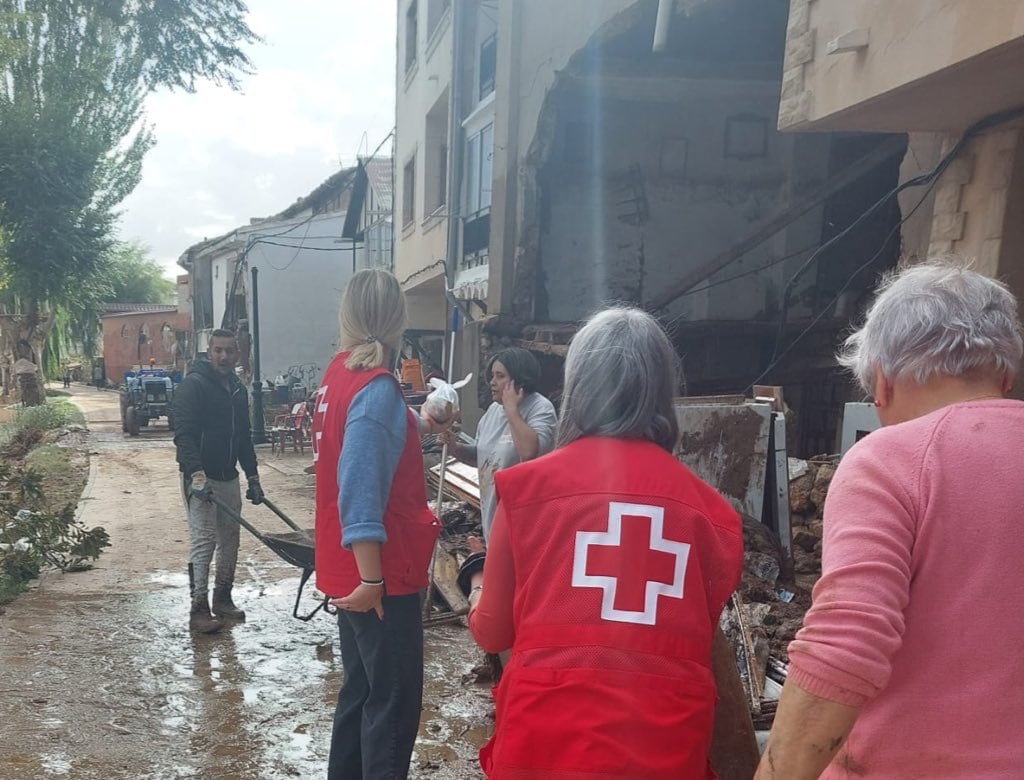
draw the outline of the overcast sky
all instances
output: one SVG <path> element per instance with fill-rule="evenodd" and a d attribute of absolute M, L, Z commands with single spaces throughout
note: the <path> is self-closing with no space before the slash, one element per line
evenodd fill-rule
<path fill-rule="evenodd" d="M 141 184 L 123 204 L 120 238 L 141 240 L 171 276 L 181 272 L 175 261 L 190 245 L 248 223 L 250 218 L 275 214 L 309 192 L 343 165 L 353 164 L 357 154 L 374 150 L 394 124 L 395 4 L 392 0 L 248 0 L 251 28 L 265 39 L 249 51 L 257 71 L 243 80 L 241 93 L 204 84 L 194 95 L 158 93 L 147 102 L 147 119 L 154 127 L 157 144 L 146 156 Z"/>

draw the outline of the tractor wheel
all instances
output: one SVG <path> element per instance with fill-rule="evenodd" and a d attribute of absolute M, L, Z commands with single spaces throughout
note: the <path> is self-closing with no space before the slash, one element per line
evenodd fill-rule
<path fill-rule="evenodd" d="M 136 408 L 133 406 L 129 406 L 126 410 L 125 416 L 128 432 L 130 436 L 135 437 L 139 436 L 139 422 Z"/>

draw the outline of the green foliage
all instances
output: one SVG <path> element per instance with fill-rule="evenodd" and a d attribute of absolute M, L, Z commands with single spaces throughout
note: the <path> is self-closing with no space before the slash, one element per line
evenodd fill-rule
<path fill-rule="evenodd" d="M 12 597 L 22 588 L 24 582 L 37 576 L 47 566 L 66 571 L 85 570 L 110 544 L 109 535 L 103 527 L 87 528 L 75 518 L 74 506 L 69 505 L 56 512 L 45 511 L 42 507 L 45 498 L 39 473 L 31 469 L 15 469 L 4 463 L 0 468 L 0 546 L 0 600 Z"/>
<path fill-rule="evenodd" d="M 44 431 L 60 429 L 69 425 L 84 425 L 85 420 L 81 410 L 69 401 L 62 399 L 52 399 L 40 406 L 20 408 L 16 410 L 14 424 L 15 428 L 36 428 Z"/>
<path fill-rule="evenodd" d="M 236 74 L 250 71 L 250 61 L 240 47 L 257 39 L 245 22 L 246 5 L 240 0 L 108 0 L 74 4 L 64 0 L 0 0 L 0 232 L 4 236 L 0 257 L 0 306 L 24 318 L 26 337 L 40 344 L 53 326 L 48 314 L 62 306 L 72 320 L 81 321 L 107 289 L 106 261 L 115 250 L 113 235 L 118 206 L 139 182 L 143 157 L 153 143 L 151 128 L 143 121 L 143 100 L 156 88 L 193 90 L 200 79 L 237 86 Z M 62 355 L 61 344 L 50 344 L 51 363 Z"/>
<path fill-rule="evenodd" d="M 148 248 L 137 242 L 123 242 L 115 245 L 109 254 L 103 270 L 104 280 L 109 291 L 104 297 L 104 302 L 125 303 L 172 303 L 175 293 L 175 283 L 163 277 L 163 269 L 148 253 Z"/>

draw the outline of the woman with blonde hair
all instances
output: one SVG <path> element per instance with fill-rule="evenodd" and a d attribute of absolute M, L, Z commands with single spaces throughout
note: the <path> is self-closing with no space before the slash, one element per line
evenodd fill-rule
<path fill-rule="evenodd" d="M 795 780 L 822 778 L 989 780 L 1024 776 L 1024 720 L 1020 705 L 1024 614 L 1016 606 L 1024 601 L 1019 522 L 1024 493 L 1019 464 L 1024 445 L 1024 403 L 1008 398 L 1024 352 L 1017 300 L 1002 283 L 945 260 L 911 267 L 884 280 L 861 328 L 849 338 L 839 359 L 874 399 L 883 427 L 860 441 L 845 456 L 831 484 L 824 511 L 823 570 L 802 629 L 789 647 L 790 670 L 757 779 Z"/>
<path fill-rule="evenodd" d="M 341 349 L 326 370 L 317 394 L 313 424 L 313 439 L 316 480 L 316 585 L 337 608 L 344 679 L 334 718 L 328 775 L 333 780 L 406 778 L 421 712 L 423 673 L 423 637 L 419 593 L 427 584 L 427 571 L 439 527 L 427 506 L 418 421 L 405 403 L 399 383 L 389 368 L 399 353 L 406 313 L 404 294 L 393 274 L 377 269 L 357 272 L 346 286 L 340 309 Z"/>

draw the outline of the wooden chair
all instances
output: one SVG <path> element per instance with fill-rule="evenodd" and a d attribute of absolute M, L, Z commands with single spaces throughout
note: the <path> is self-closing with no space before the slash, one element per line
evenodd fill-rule
<path fill-rule="evenodd" d="M 294 452 L 300 452 L 304 453 L 306 444 L 311 442 L 311 421 L 305 400 L 293 405 L 290 412 L 276 416 L 273 424 L 268 432 L 271 439 L 272 453 L 284 452 L 286 444 L 290 441 Z"/>

